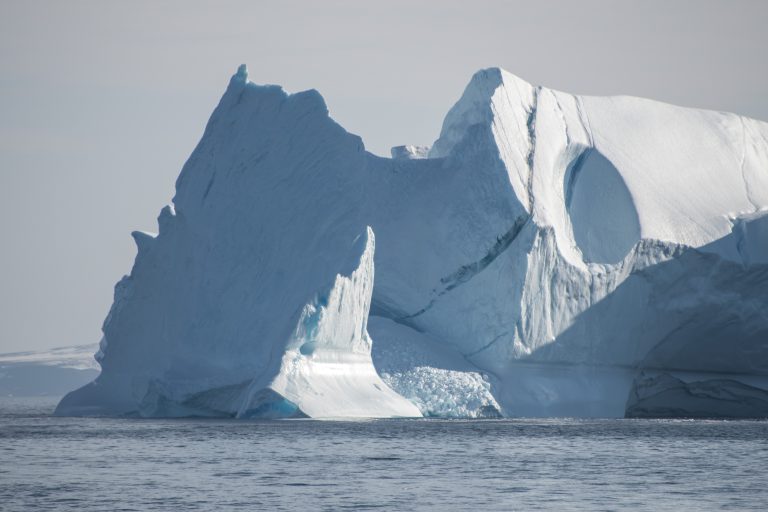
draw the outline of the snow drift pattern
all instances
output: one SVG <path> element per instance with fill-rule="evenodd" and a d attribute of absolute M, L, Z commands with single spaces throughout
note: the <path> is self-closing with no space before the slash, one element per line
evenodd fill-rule
<path fill-rule="evenodd" d="M 160 235 L 134 233 L 139 250 L 132 273 L 118 283 L 99 355 L 103 373 L 91 384 L 65 397 L 58 409 L 59 414 L 99 414 L 267 416 L 440 416 L 557 415 L 587 416 L 670 415 L 764 414 L 762 394 L 768 383 L 768 124 L 729 114 L 687 109 L 631 97 L 581 97 L 533 86 L 498 68 L 478 72 L 447 116 L 434 147 L 400 146 L 389 160 L 366 153 L 361 140 L 334 123 L 316 90 L 289 95 L 277 86 L 254 86 L 241 66 L 213 114 L 204 135 L 179 176 L 174 202 L 160 213 Z M 727 401 L 741 385 L 750 390 L 737 408 Z M 698 396 L 687 409 L 685 397 L 706 387 L 706 400 Z M 370 364 L 373 342 L 373 363 L 400 396 L 387 387 Z M 373 231 L 376 235 L 376 279 L 373 283 Z M 359 251 L 349 245 L 355 238 L 371 246 Z"/>

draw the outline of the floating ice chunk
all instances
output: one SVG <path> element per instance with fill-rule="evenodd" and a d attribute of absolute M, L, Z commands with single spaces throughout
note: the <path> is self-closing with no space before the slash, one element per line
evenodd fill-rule
<path fill-rule="evenodd" d="M 396 146 L 391 148 L 391 155 L 393 159 L 421 159 L 428 158 L 429 146 L 424 146 L 404 145 L 402 146 Z"/>

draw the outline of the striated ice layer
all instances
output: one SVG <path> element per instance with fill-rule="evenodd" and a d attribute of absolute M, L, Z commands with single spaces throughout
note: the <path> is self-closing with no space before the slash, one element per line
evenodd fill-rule
<path fill-rule="evenodd" d="M 275 416 L 394 416 L 427 414 L 478 417 L 490 414 L 537 416 L 618 416 L 658 410 L 635 383 L 642 372 L 698 375 L 712 393 L 744 385 L 765 391 L 762 378 L 768 371 L 768 124 L 731 114 L 688 109 L 637 98 L 575 96 L 533 85 L 495 67 L 476 73 L 444 121 L 440 137 L 430 149 L 402 145 L 389 160 L 367 153 L 361 140 L 334 123 L 316 90 L 287 94 L 280 87 L 254 85 L 243 66 L 235 74 L 177 182 L 173 204 L 161 210 L 158 235 L 134 232 L 138 253 L 132 272 L 118 283 L 98 357 L 103 372 L 96 381 L 62 400 L 59 414 L 97 414 Z M 375 279 L 351 244 L 369 225 L 376 234 Z M 683 402 L 693 386 L 687 381 L 672 394 Z M 360 302 L 370 292 L 370 318 Z M 676 404 L 680 414 L 699 409 Z"/>

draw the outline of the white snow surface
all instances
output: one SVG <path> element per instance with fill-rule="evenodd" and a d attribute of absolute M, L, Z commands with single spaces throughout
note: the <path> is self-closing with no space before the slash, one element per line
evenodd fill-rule
<path fill-rule="evenodd" d="M 710 384 L 718 374 L 762 376 L 768 371 L 768 124 L 731 114 L 694 110 L 631 97 L 582 97 L 534 86 L 498 68 L 478 71 L 445 119 L 441 135 L 430 149 L 412 146 L 393 147 L 393 159 L 377 157 L 330 118 L 322 97 L 314 90 L 288 95 L 280 87 L 254 85 L 240 66 L 178 179 L 173 204 L 161 210 L 158 235 L 134 232 L 138 253 L 132 272 L 117 284 L 100 351 L 101 377 L 62 400 L 58 414 L 285 416 L 482 416 L 492 409 L 503 415 L 624 416 L 639 371 L 694 371 Z"/>

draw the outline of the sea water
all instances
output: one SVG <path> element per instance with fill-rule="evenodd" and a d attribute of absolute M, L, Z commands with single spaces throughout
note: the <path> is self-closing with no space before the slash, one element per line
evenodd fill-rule
<path fill-rule="evenodd" d="M 309 420 L 259 421 L 183 419 L 175 420 L 61 418 L 51 417 L 55 399 L 4 399 L 0 399 L 0 510 L 386 510 L 768 510 L 768 421 L 745 421 L 570 419 L 317 421 Z"/>

